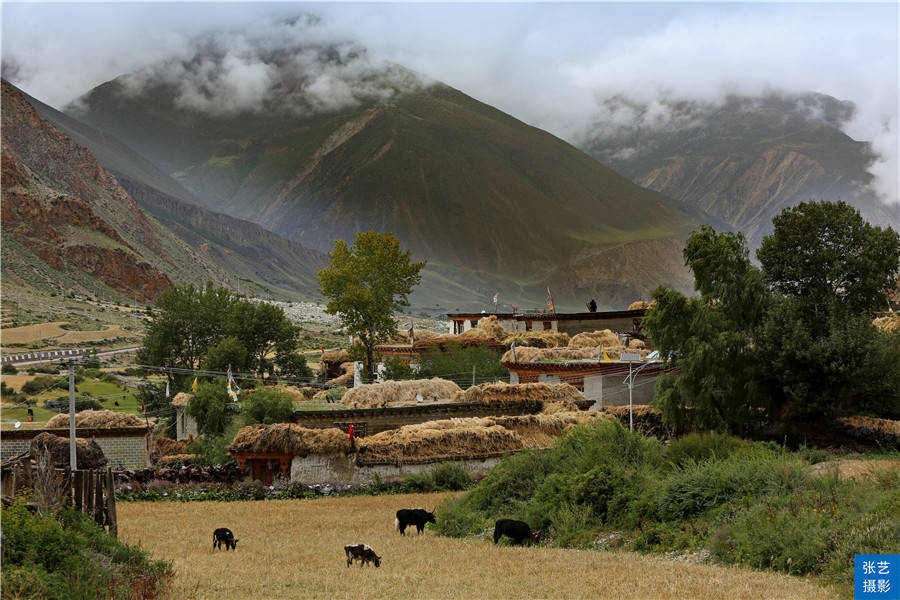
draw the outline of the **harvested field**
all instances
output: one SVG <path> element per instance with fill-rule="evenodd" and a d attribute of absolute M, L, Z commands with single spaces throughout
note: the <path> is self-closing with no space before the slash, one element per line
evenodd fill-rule
<path fill-rule="evenodd" d="M 421 395 L 424 402 L 448 402 L 452 400 L 455 394 L 462 392 L 459 386 L 454 382 L 438 378 L 401 381 L 387 381 L 375 384 L 366 384 L 349 390 L 340 401 L 349 408 L 369 408 L 390 406 L 417 405 L 417 395 Z"/>
<path fill-rule="evenodd" d="M 548 331 L 527 331 L 523 332 L 518 332 L 507 335 L 502 341 L 504 345 L 509 345 L 515 341 L 516 347 L 530 347 L 545 348 L 564 347 L 568 346 L 570 339 L 568 334 L 564 332 Z"/>
<path fill-rule="evenodd" d="M 594 411 L 577 411 L 564 413 L 473 418 L 455 418 L 404 426 L 399 429 L 387 431 L 361 439 L 359 443 L 360 458 L 367 461 L 440 460 L 520 451 L 525 449 L 550 447 L 567 430 L 577 425 L 611 418 Z"/>
<path fill-rule="evenodd" d="M 75 418 L 76 427 L 101 428 L 142 427 L 146 427 L 146 421 L 136 415 L 106 410 L 86 410 L 76 413 Z M 69 427 L 69 414 L 58 414 L 47 421 L 47 428 Z"/>
<path fill-rule="evenodd" d="M 305 456 L 309 454 L 337 454 L 350 452 L 350 445 L 347 434 L 337 428 L 319 429 L 309 429 L 296 424 L 279 423 L 267 425 L 257 424 L 241 428 L 227 450 L 232 451 L 259 454 L 279 454 L 295 456 Z"/>
<path fill-rule="evenodd" d="M 505 384 L 483 383 L 459 392 L 454 396 L 453 401 L 461 403 L 470 403 L 497 404 L 502 405 L 520 402 L 526 400 L 551 404 L 562 404 L 554 409 L 573 410 L 577 409 L 576 401 L 584 399 L 584 395 L 571 385 L 565 383 L 559 384 L 534 383 L 520 384 Z"/>
<path fill-rule="evenodd" d="M 701 564 L 686 564 L 662 558 L 637 554 L 563 549 L 494 546 L 489 539 L 455 539 L 435 537 L 427 528 L 424 536 L 399 536 L 392 523 L 397 508 L 438 505 L 446 494 L 416 494 L 254 502 L 122 502 L 118 504 L 119 536 L 125 541 L 143 546 L 154 558 L 173 560 L 176 576 L 172 597 L 203 600 L 228 600 L 313 598 L 428 599 L 616 598 L 661 600 L 695 598 L 731 600 L 769 598 L 784 600 L 824 600 L 838 597 L 834 591 L 803 579 L 773 573 Z M 383 559 L 381 568 L 346 566 L 344 544 L 369 543 Z M 236 551 L 215 551 L 210 543 L 213 529 L 228 526 L 240 540 Z"/>
<path fill-rule="evenodd" d="M 37 341 L 43 339 L 55 339 L 60 337 L 69 332 L 61 327 L 66 321 L 51 322 L 11 328 L 3 328 L 2 333 L 3 342 L 5 345 L 12 344 L 23 344 Z"/>
<path fill-rule="evenodd" d="M 609 349 L 621 345 L 618 336 L 609 329 L 580 333 L 574 336 L 567 345 L 571 348 L 597 348 L 602 345 L 609 351 Z"/>

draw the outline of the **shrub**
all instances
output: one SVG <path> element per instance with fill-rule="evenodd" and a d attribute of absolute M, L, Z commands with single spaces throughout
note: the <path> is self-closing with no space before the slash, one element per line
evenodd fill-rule
<path fill-rule="evenodd" d="M 745 446 L 747 443 L 735 437 L 714 433 L 691 433 L 671 442 L 665 451 L 664 455 L 667 461 L 675 466 L 681 467 L 691 461 L 699 463 L 711 458 L 722 459 L 726 458 L 739 448 Z"/>
<path fill-rule="evenodd" d="M 291 397 L 284 393 L 273 390 L 261 390 L 248 395 L 242 407 L 241 414 L 243 422 L 247 425 L 258 423 L 268 424 L 290 422 L 292 421 L 293 406 Z"/>
<path fill-rule="evenodd" d="M 215 436 L 209 435 L 198 438 L 190 447 L 189 452 L 195 454 L 194 463 L 200 465 L 222 465 L 234 462 L 233 458 L 225 453 L 225 449 L 232 443 L 237 432 L 240 428 L 239 424 L 231 424 L 220 436 Z"/>
<path fill-rule="evenodd" d="M 85 410 L 101 410 L 103 407 L 100 401 L 93 398 L 79 397 L 75 397 L 75 409 L 76 413 Z M 49 399 L 44 402 L 45 408 L 59 412 L 68 414 L 69 410 L 69 398 L 66 396 L 62 396 L 55 399 Z"/>
<path fill-rule="evenodd" d="M 452 462 L 446 462 L 438 465 L 431 473 L 434 484 L 436 490 L 443 491 L 456 491 L 468 489 L 472 484 L 472 478 L 460 463 Z"/>
<path fill-rule="evenodd" d="M 65 378 L 58 378 L 46 376 L 38 376 L 33 379 L 23 384 L 21 390 L 24 394 L 34 395 L 39 394 L 55 386 L 65 389 L 68 383 Z"/>
<path fill-rule="evenodd" d="M 18 369 L 12 363 L 8 363 L 0 367 L 0 373 L 5 374 L 14 374 L 18 373 Z"/>

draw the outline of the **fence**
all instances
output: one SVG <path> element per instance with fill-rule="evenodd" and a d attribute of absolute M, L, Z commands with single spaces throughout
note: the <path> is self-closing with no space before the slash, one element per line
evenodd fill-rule
<path fill-rule="evenodd" d="M 52 489 L 54 478 L 56 486 L 53 492 L 61 505 L 72 507 L 93 518 L 97 524 L 108 529 L 110 535 L 117 536 L 117 524 L 114 475 L 111 468 L 101 469 L 72 470 L 68 467 L 64 469 L 56 468 L 52 470 L 50 486 Z M 26 457 L 4 465 L 2 469 L 2 481 L 0 485 L 5 502 L 25 493 L 30 494 L 32 501 L 47 489 L 46 481 L 41 483 L 39 475 L 30 458 Z M 38 489 L 41 485 L 46 489 Z"/>

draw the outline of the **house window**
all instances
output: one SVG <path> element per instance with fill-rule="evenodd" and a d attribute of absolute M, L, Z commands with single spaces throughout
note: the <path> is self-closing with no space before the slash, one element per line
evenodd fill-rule
<path fill-rule="evenodd" d="M 469 321 L 472 328 L 476 328 L 479 321 L 477 319 L 473 319 Z"/>
<path fill-rule="evenodd" d="M 549 321 L 543 321 L 543 328 L 546 332 L 546 330 L 551 330 L 552 328 L 552 323 Z"/>
<path fill-rule="evenodd" d="M 526 331 L 531 331 L 532 329 L 532 321 L 526 319 L 525 326 Z"/>

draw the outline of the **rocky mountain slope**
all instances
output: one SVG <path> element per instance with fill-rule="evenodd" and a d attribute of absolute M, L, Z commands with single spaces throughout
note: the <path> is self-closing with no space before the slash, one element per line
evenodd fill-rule
<path fill-rule="evenodd" d="M 872 178 L 865 168 L 875 159 L 868 143 L 853 140 L 841 131 L 840 125 L 852 117 L 853 105 L 823 95 L 813 94 L 802 96 L 731 97 L 720 104 L 689 102 L 664 102 L 653 108 L 618 97 L 605 103 L 605 114 L 581 145 L 587 152 L 644 186 L 701 209 L 721 219 L 746 235 L 752 245 L 758 245 L 771 228 L 771 219 L 784 209 L 806 200 L 844 200 L 854 205 L 873 223 L 898 227 L 900 210 L 884 206 L 867 187 Z"/>
<path fill-rule="evenodd" d="M 208 208 L 253 221 L 284 236 L 321 251 L 330 251 L 336 238 L 351 240 L 356 232 L 370 229 L 393 232 L 417 259 L 428 259 L 424 300 L 455 304 L 489 297 L 499 290 L 520 304 L 541 304 L 549 284 L 560 306 L 580 309 L 592 295 L 604 306 L 620 307 L 663 282 L 688 290 L 692 283 L 680 260 L 681 243 L 697 220 L 677 205 L 638 186 L 563 141 L 442 84 L 421 82 L 410 72 L 395 67 L 391 73 L 369 73 L 367 81 L 391 88 L 375 97 L 358 97 L 345 106 L 315 110 L 299 109 L 288 79 L 279 80 L 261 107 L 225 112 L 185 106 L 176 83 L 145 75 L 140 86 L 124 77 L 95 88 L 67 113 L 125 141 L 176 179 Z"/>

